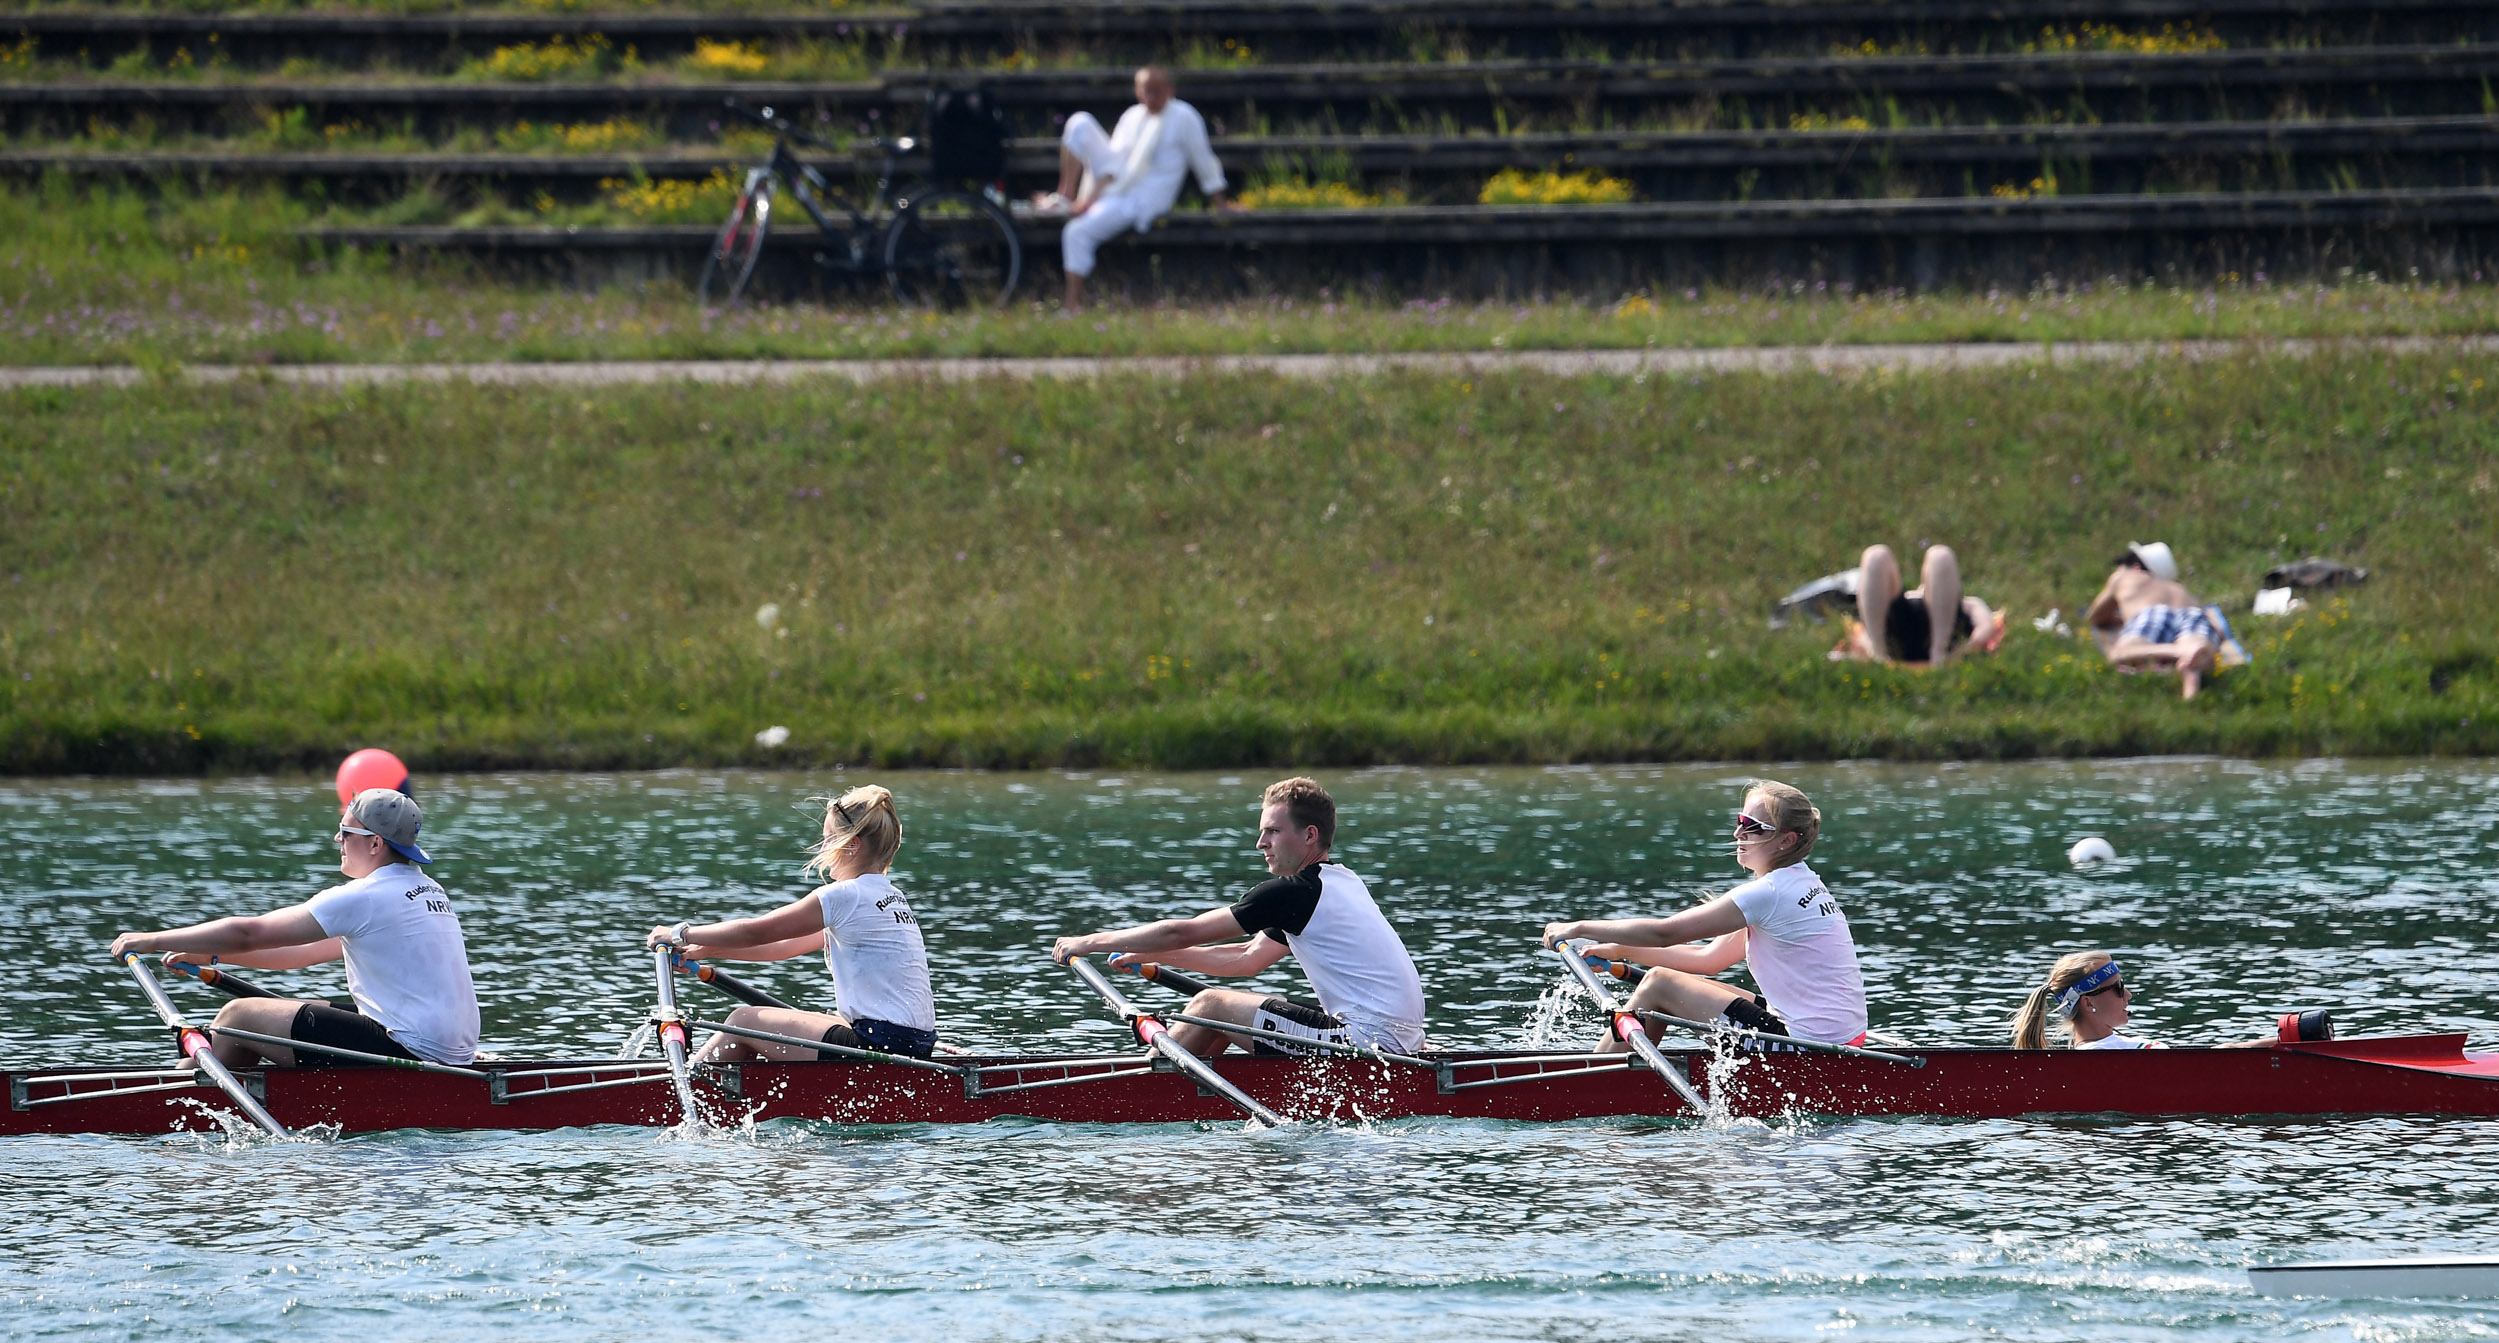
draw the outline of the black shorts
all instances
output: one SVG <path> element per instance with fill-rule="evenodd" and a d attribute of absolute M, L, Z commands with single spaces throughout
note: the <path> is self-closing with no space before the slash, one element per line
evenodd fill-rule
<path fill-rule="evenodd" d="M 1894 598 L 1887 609 L 1884 635 L 1885 651 L 1892 661 L 1904 663 L 1926 663 L 1931 655 L 1932 625 L 1931 614 L 1924 599 L 1901 595 Z M 1966 606 L 1956 606 L 1953 631 L 1948 650 L 1965 644 L 1975 631 Z"/>
<path fill-rule="evenodd" d="M 826 1030 L 820 1038 L 828 1044 L 925 1059 L 932 1055 L 937 1041 L 937 1033 L 864 1017 L 855 1024 L 838 1023 Z M 844 1056 L 828 1051 L 820 1051 L 820 1059 L 833 1060 Z"/>
<path fill-rule="evenodd" d="M 307 1002 L 298 1009 L 288 1033 L 291 1038 L 302 1042 L 410 1060 L 417 1057 L 394 1038 L 376 1021 L 357 1012 L 324 1004 Z M 376 1066 L 365 1062 L 310 1050 L 299 1050 L 295 1052 L 297 1067 L 341 1067 Z"/>
<path fill-rule="evenodd" d="M 1341 1044 L 1350 1042 L 1345 1023 L 1318 1004 L 1271 995 L 1262 1001 L 1252 1023 L 1256 1028 L 1319 1041 Z M 1294 1056 L 1305 1052 L 1290 1045 L 1252 1036 L 1251 1053 L 1265 1055 Z"/>

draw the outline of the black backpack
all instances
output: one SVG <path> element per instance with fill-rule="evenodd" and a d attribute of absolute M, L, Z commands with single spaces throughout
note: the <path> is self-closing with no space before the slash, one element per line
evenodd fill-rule
<path fill-rule="evenodd" d="M 933 177 L 940 182 L 986 185 L 1005 179 L 1007 130 L 1003 113 L 983 88 L 939 90 L 931 95 L 927 118 Z"/>

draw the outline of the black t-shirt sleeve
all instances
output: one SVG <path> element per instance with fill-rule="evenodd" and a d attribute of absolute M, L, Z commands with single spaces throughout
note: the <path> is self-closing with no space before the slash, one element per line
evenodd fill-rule
<path fill-rule="evenodd" d="M 1289 877 L 1274 877 L 1253 889 L 1245 898 L 1229 907 L 1243 931 L 1253 934 L 1264 932 L 1286 940 L 1306 930 L 1323 890 L 1317 863 Z"/>

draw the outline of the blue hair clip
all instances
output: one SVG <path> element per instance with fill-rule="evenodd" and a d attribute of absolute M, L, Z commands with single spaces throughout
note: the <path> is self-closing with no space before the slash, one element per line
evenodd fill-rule
<path fill-rule="evenodd" d="M 2054 1000 L 2055 1009 L 2060 1017 L 2071 1020 L 2082 997 L 2097 991 L 2122 974 L 2120 966 L 2113 960 L 2094 970 L 2059 993 Z"/>

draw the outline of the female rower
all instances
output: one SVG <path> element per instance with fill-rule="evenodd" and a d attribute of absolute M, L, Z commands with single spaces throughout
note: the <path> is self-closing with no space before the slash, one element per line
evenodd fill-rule
<path fill-rule="evenodd" d="M 1548 947 L 1585 936 L 1607 940 L 1582 952 L 1655 966 L 1632 995 L 1630 1008 L 1826 1043 L 1861 1044 L 1868 1024 L 1863 981 L 1847 919 L 1819 877 L 1803 862 L 1818 840 L 1820 813 L 1800 791 L 1783 783 L 1755 781 L 1734 823 L 1735 859 L 1756 878 L 1703 905 L 1665 918 L 1551 923 L 1544 930 Z M 1709 977 L 1749 959 L 1761 997 Z M 1609 1031 L 1599 1051 L 1616 1053 L 1629 1047 Z M 1704 949 L 1684 946 L 1701 938 L 1714 939 Z M 1649 1023 L 1652 1039 L 1663 1034 L 1663 1025 Z"/>
<path fill-rule="evenodd" d="M 2069 954 L 2055 962 L 2046 982 L 2032 991 L 2013 1020 L 2013 1046 L 2022 1049 L 2048 1049 L 2047 1022 L 2052 1013 L 2063 1026 L 2071 1047 L 2082 1049 L 2126 1049 L 2167 1047 L 2116 1033 L 2128 1022 L 2131 991 L 2122 978 L 2122 970 L 2108 953 L 2094 951 Z"/>
<path fill-rule="evenodd" d="M 822 948 L 835 981 L 836 1013 L 829 1014 L 782 1008 L 741 1006 L 726 1018 L 729 1025 L 839 1045 L 927 1058 L 937 1043 L 933 996 L 923 939 L 908 900 L 886 875 L 899 849 L 901 829 L 890 790 L 871 784 L 828 800 L 820 839 L 805 870 L 830 879 L 808 895 L 765 915 L 702 925 L 681 923 L 653 928 L 645 945 L 678 947 L 685 957 L 762 961 L 783 960 Z M 700 1052 L 701 1061 L 799 1060 L 836 1057 L 829 1052 L 719 1033 Z"/>

